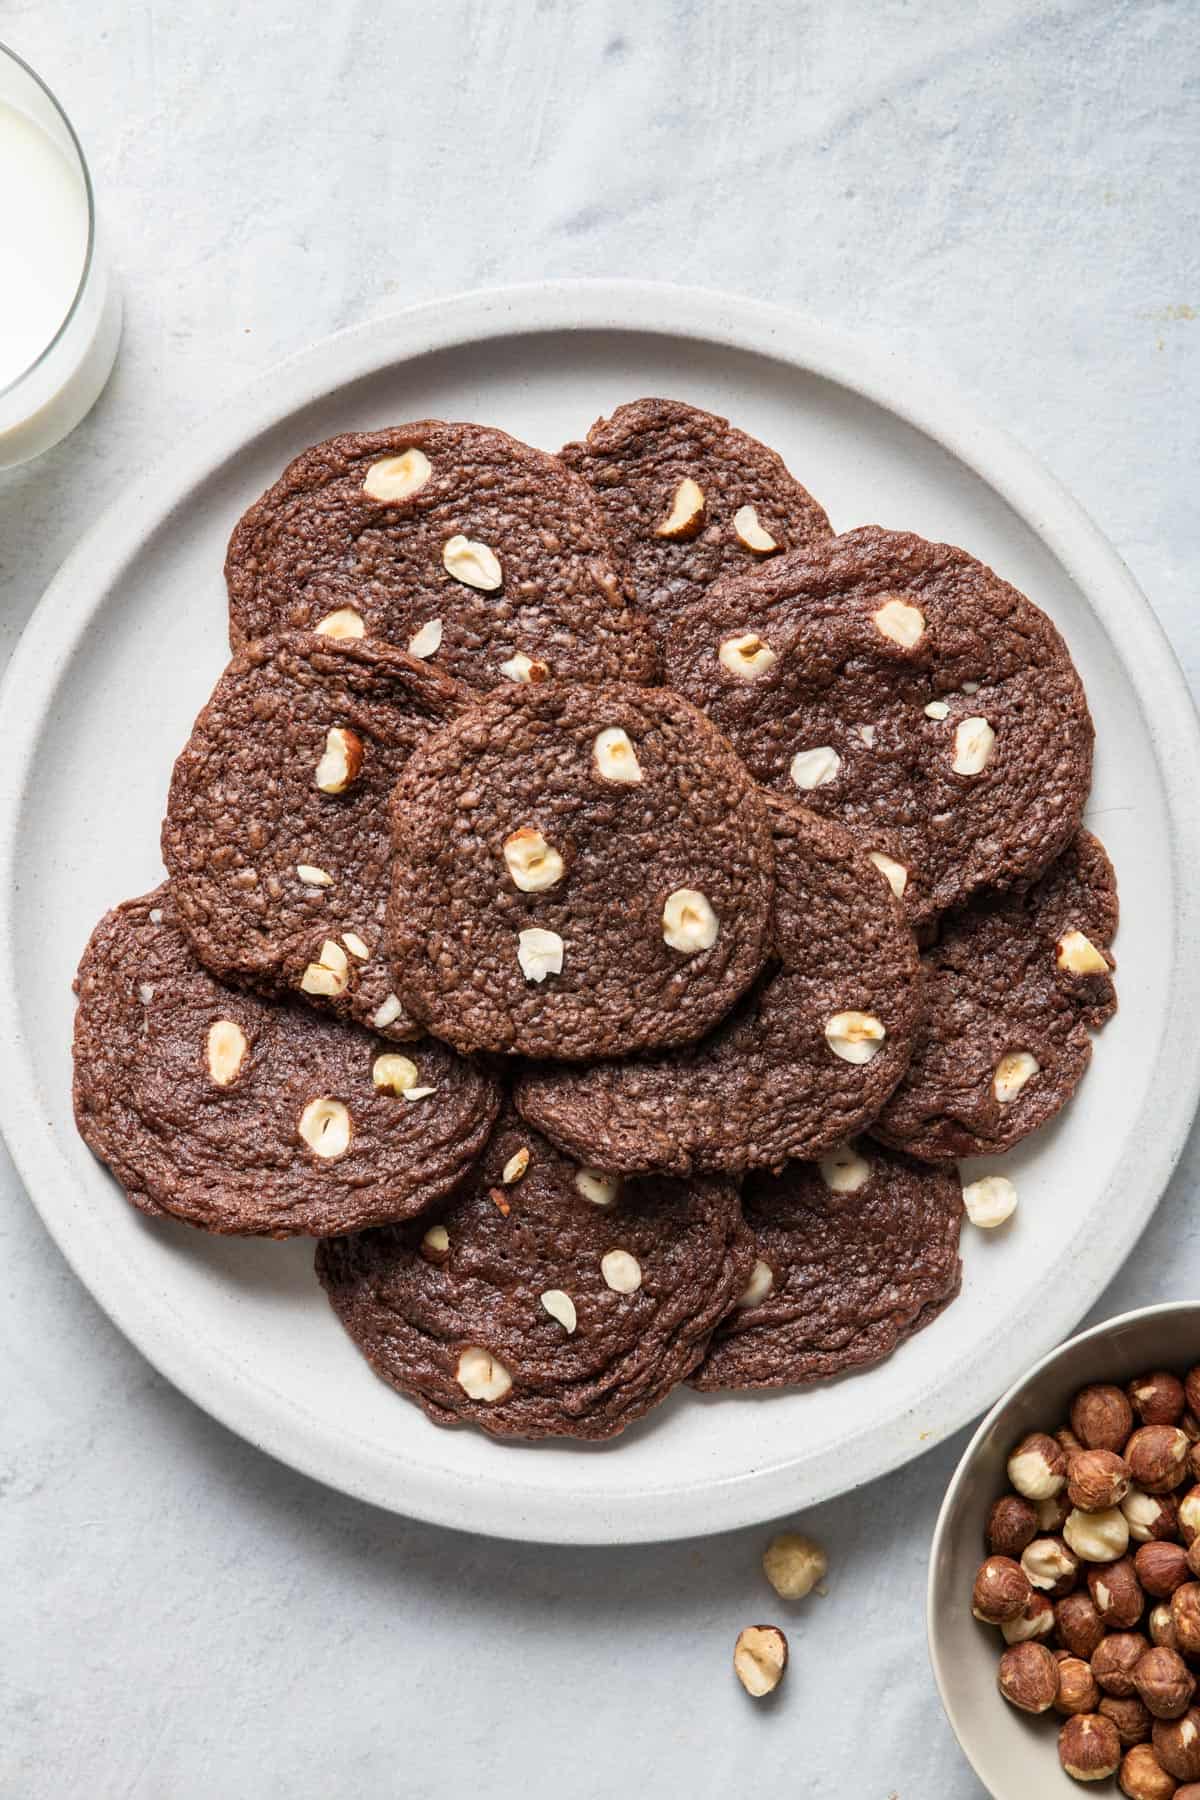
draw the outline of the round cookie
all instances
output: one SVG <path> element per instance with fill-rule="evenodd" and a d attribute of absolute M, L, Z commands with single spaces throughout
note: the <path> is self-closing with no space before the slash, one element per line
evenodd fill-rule
<path fill-rule="evenodd" d="M 753 578 L 724 582 L 677 623 L 665 650 L 669 682 L 706 710 L 763 784 L 789 793 L 850 829 L 866 847 L 894 861 L 909 917 L 920 926 L 983 887 L 1007 887 L 1037 876 L 1067 846 L 1078 827 L 1090 783 L 1093 730 L 1081 684 L 1057 629 L 1037 607 L 964 551 L 904 533 L 864 526 L 814 551 L 769 565 Z"/>
<path fill-rule="evenodd" d="M 983 899 L 943 920 L 939 941 L 922 955 L 926 1008 L 909 1069 L 871 1130 L 886 1141 L 930 1160 L 1005 1152 L 1054 1116 L 1072 1096 L 1091 1059 L 1089 1028 L 1100 1029 L 1117 1008 L 1110 943 L 1117 925 L 1118 905 L 1114 873 L 1101 843 L 1083 831 L 1049 871 L 1025 893 Z"/>
<path fill-rule="evenodd" d="M 470 693 L 432 667 L 380 643 L 329 641 L 305 632 L 249 645 L 224 672 L 175 766 L 161 841 L 179 922 L 200 962 L 220 978 L 269 992 L 294 991 L 310 1002 L 402 1041 L 421 1033 L 399 1004 L 382 951 L 391 858 L 387 803 L 396 777 L 414 746 L 464 705 Z"/>
<path fill-rule="evenodd" d="M 285 1236 L 351 1230 L 415 1214 L 451 1189 L 483 1147 L 500 1103 L 499 1089 L 486 1073 L 431 1039 L 407 1047 L 403 1057 L 380 1039 L 334 1019 L 222 987 L 196 963 L 174 921 L 166 886 L 107 914 L 95 930 L 79 967 L 74 1042 L 74 1103 L 79 1132 L 139 1207 L 216 1233 Z"/>
<path fill-rule="evenodd" d="M 767 955 L 772 884 L 771 831 L 763 799 L 732 752 L 702 714 L 672 693 L 616 684 L 603 688 L 554 683 L 497 690 L 422 745 L 403 770 L 393 797 L 395 855 L 389 933 L 396 989 L 410 1014 L 457 1048 L 580 1060 L 697 1039 L 727 1012 L 758 975 Z"/>
<path fill-rule="evenodd" d="M 782 551 L 798 549 L 832 534 L 823 509 L 790 474 L 779 455 L 718 416 L 674 400 L 646 399 L 624 405 L 592 426 L 585 441 L 564 446 L 562 459 L 583 476 L 593 490 L 618 561 L 631 578 L 640 604 L 664 646 L 676 615 L 702 597 L 721 575 L 740 574 Z"/>
<path fill-rule="evenodd" d="M 865 1140 L 835 1152 L 819 1163 L 793 1162 L 778 1175 L 758 1171 L 748 1178 L 743 1193 L 743 1211 L 755 1241 L 756 1267 L 741 1302 L 720 1327 L 692 1384 L 700 1389 L 785 1387 L 823 1380 L 883 1360 L 905 1339 L 928 1323 L 957 1295 L 961 1277 L 958 1243 L 962 1214 L 961 1188 L 953 1167 L 933 1168 Z"/>
<path fill-rule="evenodd" d="M 662 1400 L 699 1363 L 711 1332 L 745 1286 L 753 1256 L 733 1182 L 712 1179 L 608 1184 L 569 1161 L 509 1113 L 504 1113 L 476 1170 L 432 1217 L 407 1225 L 323 1242 L 317 1249 L 317 1271 L 341 1323 L 381 1377 L 419 1403 L 437 1424 L 472 1423 L 499 1437 L 600 1439 L 613 1436 Z"/>
<path fill-rule="evenodd" d="M 233 646 L 279 631 L 312 628 L 341 635 L 365 635 L 432 656 L 443 670 L 484 691 L 506 679 L 651 680 L 657 658 L 647 624 L 633 609 L 610 560 L 601 520 L 586 486 L 554 457 L 492 428 L 427 420 L 375 432 L 344 434 L 305 450 L 242 518 L 233 532 L 225 564 Z"/>
<path fill-rule="evenodd" d="M 581 1069 L 546 1064 L 524 1072 L 515 1089 L 521 1114 L 565 1150 L 602 1168 L 631 1172 L 658 1170 L 674 1174 L 778 1166 L 795 1157 L 811 1157 L 841 1143 L 875 1117 L 907 1066 L 920 1016 L 919 962 L 914 937 L 886 880 L 844 831 L 790 801 L 772 797 L 769 802 L 775 837 L 774 967 L 738 1011 L 698 1045 L 649 1057 L 597 1063 Z"/>

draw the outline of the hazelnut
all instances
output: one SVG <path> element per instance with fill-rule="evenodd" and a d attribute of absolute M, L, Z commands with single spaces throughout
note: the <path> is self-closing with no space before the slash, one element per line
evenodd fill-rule
<path fill-rule="evenodd" d="M 333 727 L 327 733 L 324 751 L 316 766 L 314 777 L 315 784 L 320 791 L 332 795 L 341 794 L 353 784 L 361 772 L 364 753 L 363 742 L 357 733 L 348 728 Z"/>
<path fill-rule="evenodd" d="M 823 1579 L 827 1571 L 827 1558 L 820 1546 L 799 1533 L 782 1533 L 772 1540 L 762 1558 L 762 1565 L 767 1578 L 779 1596 L 788 1600 L 803 1598 Z"/>
<path fill-rule="evenodd" d="M 881 1048 L 886 1037 L 886 1029 L 880 1020 L 872 1014 L 856 1010 L 851 1010 L 833 1014 L 826 1022 L 824 1035 L 831 1051 L 842 1060 L 855 1065 L 861 1065 L 871 1061 Z"/>
<path fill-rule="evenodd" d="M 296 865 L 296 875 L 300 882 L 307 886 L 322 888 L 334 885 L 334 879 L 326 870 L 319 866 L 306 863 Z"/>
<path fill-rule="evenodd" d="M 975 1617 L 986 1623 L 998 1624 L 1016 1617 L 1021 1613 L 1031 1594 L 1031 1584 L 1020 1564 L 1007 1557 L 995 1555 L 984 1560 L 976 1574 L 971 1607 Z"/>
<path fill-rule="evenodd" d="M 1085 1448 L 1079 1439 L 1069 1426 L 1061 1426 L 1052 1434 L 1069 1458 L 1073 1454 Z"/>
<path fill-rule="evenodd" d="M 631 1294 L 641 1287 L 643 1279 L 642 1269 L 636 1257 L 625 1249 L 617 1248 L 606 1253 L 600 1260 L 600 1267 L 603 1280 L 610 1290 L 621 1295 Z"/>
<path fill-rule="evenodd" d="M 1186 1407 L 1186 1395 L 1184 1385 L 1177 1377 L 1167 1371 L 1156 1371 L 1128 1383 L 1127 1393 L 1135 1412 L 1144 1425 L 1177 1425 Z"/>
<path fill-rule="evenodd" d="M 1016 1494 L 1008 1494 L 998 1499 L 990 1510 L 986 1526 L 986 1538 L 989 1549 L 994 1553 L 1018 1559 L 1022 1552 L 1038 1533 L 1037 1511 L 1031 1502 Z"/>
<path fill-rule="evenodd" d="M 1111 1384 L 1094 1384 L 1080 1390 L 1071 1405 L 1070 1426 L 1085 1448 L 1122 1451 L 1133 1429 L 1133 1415 L 1131 1406 L 1121 1389 Z"/>
<path fill-rule="evenodd" d="M 1127 1747 L 1148 1741 L 1152 1728 L 1152 1717 L 1142 1701 L 1135 1696 L 1120 1698 L 1113 1696 L 1103 1696 L 1096 1710 L 1114 1724 L 1123 1746 Z"/>
<path fill-rule="evenodd" d="M 487 1350 L 477 1346 L 469 1346 L 461 1352 L 457 1364 L 456 1379 L 468 1397 L 474 1400 L 492 1403 L 504 1399 L 512 1387 L 512 1379 L 506 1367 Z"/>
<path fill-rule="evenodd" d="M 444 1264 L 449 1256 L 450 1240 L 447 1228 L 440 1224 L 435 1224 L 426 1230 L 421 1240 L 420 1251 L 424 1259 L 436 1265 Z"/>
<path fill-rule="evenodd" d="M 693 478 L 686 477 L 675 487 L 669 511 L 655 531 L 656 536 L 675 541 L 687 540 L 696 536 L 704 523 L 705 511 L 705 498 L 703 490 Z"/>
<path fill-rule="evenodd" d="M 1143 1742 L 1128 1750 L 1121 1763 L 1118 1775 L 1118 1785 L 1129 1800 L 1171 1800 L 1177 1791 L 1175 1781 L 1164 1769 L 1151 1746 Z"/>
<path fill-rule="evenodd" d="M 1093 1562 L 1110 1562 L 1125 1554 L 1128 1545 L 1129 1533 L 1128 1523 L 1119 1508 L 1110 1508 L 1095 1512 L 1086 1512 L 1076 1509 L 1070 1513 L 1063 1527 L 1064 1538 L 1073 1551 L 1083 1560 Z"/>
<path fill-rule="evenodd" d="M 855 1145 L 851 1143 L 839 1147 L 820 1158 L 817 1166 L 825 1184 L 833 1193 L 853 1193 L 862 1188 L 871 1177 L 871 1164 L 858 1151 Z"/>
<path fill-rule="evenodd" d="M 1187 1409 L 1194 1415 L 1200 1418 L 1200 1363 L 1189 1369 L 1184 1376 L 1184 1385 Z"/>
<path fill-rule="evenodd" d="M 386 1053 L 376 1057 L 372 1065 L 372 1081 L 374 1088 L 382 1092 L 389 1092 L 398 1096 L 415 1087 L 419 1081 L 419 1072 L 416 1065 L 409 1058 L 397 1053 Z"/>
<path fill-rule="evenodd" d="M 697 889 L 679 888 L 668 895 L 662 909 L 661 924 L 663 941 L 670 947 L 690 956 L 709 949 L 716 943 L 720 928 L 718 916 L 705 895 Z"/>
<path fill-rule="evenodd" d="M 925 617 L 919 608 L 897 595 L 887 597 L 871 616 L 873 624 L 881 634 L 905 649 L 912 648 L 918 643 L 925 630 Z"/>
<path fill-rule="evenodd" d="M 1178 1504 L 1171 1495 L 1153 1496 L 1147 1495 L 1134 1485 L 1121 1503 L 1121 1509 L 1129 1525 L 1131 1540 L 1141 1543 L 1175 1537 L 1180 1530 Z"/>
<path fill-rule="evenodd" d="M 1186 1479 L 1188 1470 L 1189 1440 L 1178 1427 L 1162 1425 L 1142 1426 L 1132 1434 L 1125 1447 L 1125 1457 L 1135 1483 L 1144 1492 L 1152 1495 L 1170 1492 Z"/>
<path fill-rule="evenodd" d="M 1161 1602 L 1151 1609 L 1147 1621 L 1147 1628 L 1153 1645 L 1178 1649 L 1177 1635 L 1169 1602 Z"/>
<path fill-rule="evenodd" d="M 318 1097 L 309 1102 L 302 1111 L 297 1126 L 298 1134 L 316 1156 L 324 1160 L 335 1160 L 344 1154 L 350 1146 L 352 1127 L 349 1111 L 341 1101 L 330 1097 Z"/>
<path fill-rule="evenodd" d="M 1200 1780 L 1200 1709 L 1192 1707 L 1177 1720 L 1156 1720 L 1152 1727 L 1152 1740 L 1154 1751 L 1162 1767 L 1178 1780 L 1190 1782 Z"/>
<path fill-rule="evenodd" d="M 237 1078 L 248 1050 L 248 1041 L 242 1028 L 234 1020 L 218 1019 L 210 1025 L 206 1041 L 206 1059 L 210 1078 L 215 1085 L 223 1087 L 232 1084 Z"/>
<path fill-rule="evenodd" d="M 755 631 L 735 635 L 721 641 L 718 648 L 718 661 L 738 681 L 751 682 L 766 674 L 778 660 L 777 652 Z"/>
<path fill-rule="evenodd" d="M 1035 1503 L 1039 1532 L 1043 1534 L 1059 1534 L 1072 1509 L 1065 1487 L 1060 1493 Z"/>
<path fill-rule="evenodd" d="M 1021 1613 L 1014 1619 L 1005 1621 L 1000 1625 L 1001 1634 L 1007 1644 L 1017 1644 L 1028 1640 L 1048 1637 L 1054 1632 L 1056 1623 L 1054 1605 L 1051 1599 L 1045 1594 L 1034 1592 Z"/>
<path fill-rule="evenodd" d="M 1123 1557 L 1118 1560 L 1087 1570 L 1087 1585 L 1096 1606 L 1107 1626 L 1125 1630 L 1137 1623 L 1144 1609 L 1144 1596 L 1136 1575 L 1132 1559 Z"/>
<path fill-rule="evenodd" d="M 1037 1714 L 1047 1711 L 1054 1704 L 1059 1688 L 1060 1666 L 1046 1647 L 1035 1642 L 1024 1642 L 1008 1648 L 1000 1658 L 997 1680 L 1000 1693 L 1012 1705 L 1025 1712 Z"/>
<path fill-rule="evenodd" d="M 1090 1660 L 1105 1636 L 1105 1624 L 1087 1591 L 1079 1590 L 1058 1600 L 1054 1607 L 1056 1629 L 1061 1643 L 1072 1656 Z"/>
<path fill-rule="evenodd" d="M 1024 1051 L 1011 1051 L 1002 1056 L 995 1069 L 992 1082 L 992 1090 L 997 1103 L 1003 1106 L 1011 1104 L 1018 1096 L 1030 1079 L 1040 1072 L 1040 1065 L 1032 1053 Z"/>
<path fill-rule="evenodd" d="M 365 624 L 361 615 L 352 608 L 340 608 L 330 613 L 320 620 L 314 629 L 318 634 L 325 635 L 335 640 L 360 639 L 365 635 Z"/>
<path fill-rule="evenodd" d="M 995 731 L 985 717 L 975 715 L 962 719 L 956 727 L 954 739 L 954 751 L 951 767 L 956 774 L 971 776 L 979 774 L 990 760 L 995 742 Z"/>
<path fill-rule="evenodd" d="M 1191 1581 L 1177 1588 L 1171 1598 L 1172 1623 L 1175 1631 L 1177 1649 L 1185 1655 L 1200 1655 L 1200 1581 Z"/>
<path fill-rule="evenodd" d="M 622 727 L 606 727 L 597 734 L 593 744 L 593 762 L 596 772 L 602 780 L 622 785 L 636 785 L 644 780 L 643 772 L 632 742 Z"/>
<path fill-rule="evenodd" d="M 574 1179 L 574 1186 L 583 1198 L 593 1205 L 607 1207 L 614 1205 L 620 1196 L 622 1185 L 621 1177 L 590 1168 L 579 1168 Z"/>
<path fill-rule="evenodd" d="M 1155 1718 L 1175 1718 L 1187 1710 L 1195 1690 L 1195 1680 L 1178 1652 L 1165 1646 L 1155 1646 L 1144 1652 L 1134 1670 L 1134 1684 L 1140 1697 Z"/>
<path fill-rule="evenodd" d="M 1189 1782 L 1176 1787 L 1174 1800 L 1200 1800 L 1200 1782 Z"/>
<path fill-rule="evenodd" d="M 1139 1581 L 1146 1592 L 1156 1597 L 1168 1597 L 1189 1578 L 1188 1554 L 1179 1544 L 1162 1541 L 1151 1541 L 1141 1545 L 1134 1558 L 1134 1567 Z"/>
<path fill-rule="evenodd" d="M 370 465 L 363 483 L 363 491 L 368 497 L 384 503 L 397 503 L 410 497 L 426 485 L 432 474 L 431 464 L 425 454 L 418 448 L 412 447 L 400 454 L 380 460 Z"/>
<path fill-rule="evenodd" d="M 1065 1771 L 1078 1781 L 1092 1781 L 1105 1779 L 1116 1771 L 1121 1759 L 1121 1747 L 1116 1728 L 1111 1721 L 1099 1714 L 1082 1714 L 1067 1719 L 1060 1730 L 1058 1742 L 1059 1759 Z"/>
<path fill-rule="evenodd" d="M 964 1209 L 972 1224 L 983 1229 L 993 1229 L 1005 1223 L 1015 1212 L 1018 1196 L 1014 1183 L 1006 1176 L 990 1175 L 964 1185 L 962 1191 Z"/>
<path fill-rule="evenodd" d="M 774 1272 L 770 1265 L 761 1259 L 755 1259 L 749 1279 L 738 1298 L 737 1305 L 740 1310 L 757 1306 L 763 1302 L 774 1288 Z"/>
<path fill-rule="evenodd" d="M 735 1644 L 733 1660 L 734 1671 L 747 1693 L 756 1698 L 769 1694 L 780 1684 L 788 1661 L 788 1644 L 785 1634 L 776 1627 L 768 1625 L 746 1627 L 740 1632 Z"/>
<path fill-rule="evenodd" d="M 501 673 L 509 680 L 519 684 L 538 683 L 547 679 L 550 673 L 549 665 L 543 660 L 530 658 L 526 653 L 520 651 L 499 665 Z"/>
<path fill-rule="evenodd" d="M 345 992 L 350 984 L 350 967 L 345 950 L 334 940 L 325 938 L 318 959 L 306 965 L 299 983 L 301 991 L 312 995 L 336 998 Z"/>
<path fill-rule="evenodd" d="M 744 505 L 735 512 L 733 522 L 735 534 L 743 546 L 760 555 L 767 555 L 779 548 L 778 542 L 762 525 L 758 518 L 756 510 L 752 505 Z"/>
<path fill-rule="evenodd" d="M 1059 1445 L 1044 1432 L 1035 1432 L 1026 1435 L 1016 1447 L 1007 1462 L 1007 1474 L 1012 1485 L 1021 1496 L 1036 1501 L 1054 1496 L 1066 1485 L 1067 1458 Z"/>
<path fill-rule="evenodd" d="M 1104 1638 L 1091 1659 L 1092 1670 L 1100 1686 L 1106 1693 L 1119 1697 L 1128 1697 L 1136 1692 L 1132 1675 L 1142 1655 L 1149 1647 L 1146 1638 L 1139 1632 L 1111 1632 Z"/>
<path fill-rule="evenodd" d="M 1200 1443 L 1192 1441 L 1190 1445 L 1188 1464 L 1189 1478 L 1194 1481 L 1200 1476 Z"/>
<path fill-rule="evenodd" d="M 1180 1427 L 1185 1433 L 1193 1444 L 1200 1440 L 1200 1422 L 1189 1406 L 1178 1422 Z"/>
<path fill-rule="evenodd" d="M 842 758 L 832 746 L 824 745 L 797 752 L 790 762 L 790 776 L 796 786 L 806 791 L 825 785 L 836 779 L 842 765 Z"/>
<path fill-rule="evenodd" d="M 541 983 L 548 975 L 561 973 L 563 965 L 564 943 L 560 935 L 550 930 L 531 926 L 518 932 L 517 960 L 527 981 Z"/>
<path fill-rule="evenodd" d="M 1068 1495 L 1074 1507 L 1091 1512 L 1118 1506 L 1128 1492 L 1131 1483 L 1129 1466 L 1119 1454 L 1106 1450 L 1081 1450 L 1070 1458 L 1068 1464 Z"/>
<path fill-rule="evenodd" d="M 1184 1543 L 1189 1546 L 1200 1533 L 1200 1483 L 1189 1489 L 1177 1502 L 1177 1526 Z"/>
<path fill-rule="evenodd" d="M 1068 929 L 1057 941 L 1055 951 L 1056 966 L 1062 972 L 1080 976 L 1103 975 L 1108 974 L 1110 965 L 1103 952 L 1082 932 L 1077 929 Z"/>
<path fill-rule="evenodd" d="M 425 622 L 413 633 L 406 646 L 408 654 L 418 660 L 425 660 L 434 655 L 441 646 L 443 639 L 443 622 L 439 617 Z"/>
<path fill-rule="evenodd" d="M 577 1315 L 575 1306 L 570 1296 L 560 1289 L 550 1289 L 540 1294 L 540 1303 L 549 1316 L 555 1319 L 570 1336 L 575 1332 L 577 1324 Z"/>
<path fill-rule="evenodd" d="M 1057 1597 L 1067 1594 L 1075 1586 L 1079 1567 L 1078 1559 L 1061 1539 L 1056 1537 L 1041 1537 L 1032 1541 L 1020 1557 L 1020 1566 L 1032 1586 Z"/>
<path fill-rule="evenodd" d="M 1054 1709 L 1065 1716 L 1095 1711 L 1100 1701 L 1100 1690 L 1088 1662 L 1082 1658 L 1068 1656 L 1057 1664 L 1058 1685 Z"/>
<path fill-rule="evenodd" d="M 540 892 L 553 886 L 562 878 L 565 868 L 563 857 L 555 847 L 548 843 L 541 831 L 531 826 L 523 825 L 505 838 L 502 848 L 504 861 L 514 885 L 522 892 Z"/>
<path fill-rule="evenodd" d="M 484 543 L 470 540 L 463 534 L 458 534 L 445 541 L 442 553 L 442 564 L 447 573 L 461 583 L 481 591 L 492 592 L 502 587 L 503 577 L 501 565 L 493 550 Z"/>
<path fill-rule="evenodd" d="M 904 865 L 880 851 L 870 851 L 867 857 L 884 878 L 896 898 L 902 898 L 906 890 L 908 881 L 908 870 Z"/>

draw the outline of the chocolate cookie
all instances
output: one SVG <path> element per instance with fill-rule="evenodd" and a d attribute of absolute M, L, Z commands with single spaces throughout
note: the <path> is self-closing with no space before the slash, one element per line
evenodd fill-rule
<path fill-rule="evenodd" d="M 480 1151 L 499 1108 L 500 1091 L 486 1073 L 430 1039 L 407 1048 L 404 1056 L 349 1024 L 223 988 L 196 963 L 173 918 L 168 887 L 110 911 L 95 930 L 79 967 L 74 1045 L 74 1103 L 79 1132 L 141 1210 L 175 1217 L 211 1232 L 279 1237 L 355 1229 L 415 1214 L 451 1189 Z"/>
<path fill-rule="evenodd" d="M 510 1114 L 504 1114 L 477 1169 L 433 1216 L 410 1225 L 328 1240 L 317 1246 L 317 1270 L 331 1302 L 354 1342 L 385 1380 L 412 1398 L 439 1424 L 472 1423 L 500 1437 L 609 1438 L 662 1400 L 699 1362 L 712 1329 L 746 1285 L 753 1254 L 731 1181 L 641 1181 L 624 1187 L 575 1166 Z"/>
<path fill-rule="evenodd" d="M 815 1163 L 794 1162 L 778 1176 L 759 1171 L 748 1178 L 743 1195 L 745 1217 L 757 1244 L 754 1271 L 739 1305 L 720 1327 L 693 1382 L 697 1388 L 771 1388 L 813 1382 L 876 1363 L 936 1316 L 957 1294 L 962 1276 L 957 1246 L 962 1215 L 961 1189 L 954 1169 L 925 1165 L 864 1140 Z"/>
<path fill-rule="evenodd" d="M 600 518 L 585 484 L 555 458 L 492 428 L 427 420 L 377 432 L 344 434 L 304 451 L 234 528 L 226 561 L 233 646 L 279 631 L 312 628 L 341 637 L 367 635 L 436 659 L 440 668 L 484 691 L 504 680 L 651 680 L 657 667 L 653 641 L 612 566 Z"/>
<path fill-rule="evenodd" d="M 566 445 L 561 456 L 593 489 L 619 563 L 631 575 L 637 597 L 664 645 L 678 612 L 697 602 L 721 575 L 742 573 L 781 551 L 806 546 L 831 535 L 831 526 L 822 508 L 790 474 L 779 455 L 718 416 L 675 401 L 646 399 L 619 407 L 610 418 L 596 421 L 584 442 Z"/>
<path fill-rule="evenodd" d="M 222 979 L 272 992 L 294 990 L 310 1001 L 400 1040 L 421 1035 L 398 1001 L 382 951 L 390 867 L 387 803 L 395 778 L 415 745 L 463 706 L 470 693 L 434 668 L 380 643 L 327 641 L 308 633 L 260 641 L 233 659 L 199 718 L 174 770 L 161 842 L 179 922 L 202 964 Z"/>
<path fill-rule="evenodd" d="M 943 921 L 939 941 L 923 955 L 926 1008 L 909 1069 L 872 1129 L 876 1135 L 914 1155 L 934 1159 L 1004 1152 L 1054 1116 L 1071 1097 L 1091 1059 L 1089 1028 L 1100 1029 L 1117 1008 L 1109 946 L 1119 918 L 1115 876 L 1102 845 L 1083 831 L 1050 869 L 1027 893 L 983 899 Z"/>
<path fill-rule="evenodd" d="M 1040 609 L 967 553 L 905 533 L 866 527 L 762 569 L 754 578 L 725 581 L 676 623 L 665 651 L 669 682 L 706 710 L 764 785 L 800 794 L 805 804 L 847 826 L 866 847 L 891 859 L 910 919 L 922 925 L 983 887 L 1007 887 L 1037 876 L 1067 846 L 1078 827 L 1090 782 L 1093 729 L 1080 682 L 1061 637 Z"/>
<path fill-rule="evenodd" d="M 731 1018 L 696 1046 L 652 1056 L 574 1068 L 544 1064 L 522 1075 L 515 1096 L 521 1113 L 565 1150 L 604 1169 L 674 1173 L 781 1165 L 792 1157 L 810 1157 L 841 1143 L 875 1117 L 907 1066 L 920 1014 L 919 967 L 915 939 L 885 878 L 843 830 L 788 800 L 771 798 L 776 870 L 772 970 Z"/>
<path fill-rule="evenodd" d="M 497 690 L 424 744 L 404 768 L 393 797 L 395 853 L 389 935 L 397 991 L 409 1013 L 456 1047 L 577 1060 L 697 1039 L 721 1017 L 758 976 L 767 954 L 772 884 L 771 832 L 764 801 L 727 745 L 698 711 L 672 693 L 616 684 L 603 688 L 554 683 Z"/>

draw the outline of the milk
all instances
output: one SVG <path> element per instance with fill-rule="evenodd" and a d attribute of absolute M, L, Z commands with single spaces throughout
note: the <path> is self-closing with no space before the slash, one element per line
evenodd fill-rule
<path fill-rule="evenodd" d="M 0 103 L 0 390 L 26 372 L 54 338 L 71 308 L 84 268 L 88 237 L 88 203 L 82 173 L 44 131 L 14 106 Z"/>

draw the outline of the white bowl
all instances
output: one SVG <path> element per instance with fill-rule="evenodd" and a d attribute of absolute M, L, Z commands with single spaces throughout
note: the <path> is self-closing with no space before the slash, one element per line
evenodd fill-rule
<path fill-rule="evenodd" d="M 931 1547 L 927 1602 L 927 1623 L 930 1658 L 942 1701 L 959 1743 L 981 1780 L 999 1800 L 1030 1800 L 1088 1792 L 1064 1773 L 1057 1760 L 1058 1714 L 1038 1718 L 1022 1714 L 1002 1700 L 996 1688 L 997 1667 L 1004 1645 L 997 1629 L 975 1620 L 970 1609 L 974 1575 L 985 1554 L 984 1528 L 989 1507 L 1009 1487 L 1004 1466 L 1013 1447 L 1028 1430 L 1055 1430 L 1066 1418 L 1071 1398 L 1082 1386 L 1099 1381 L 1123 1382 L 1158 1367 L 1182 1372 L 1200 1359 L 1200 1303 L 1180 1302 L 1141 1308 L 1098 1324 L 1052 1351 L 1006 1392 L 983 1421 L 960 1460 L 938 1516 Z"/>

